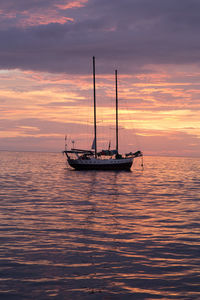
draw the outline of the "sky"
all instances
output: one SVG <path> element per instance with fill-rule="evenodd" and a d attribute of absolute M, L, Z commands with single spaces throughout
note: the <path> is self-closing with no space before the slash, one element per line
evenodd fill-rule
<path fill-rule="evenodd" d="M 90 148 L 93 140 L 93 115 L 92 56 L 96 56 L 97 124 L 98 149 L 107 148 L 111 140 L 111 148 L 115 148 L 115 86 L 114 71 L 118 69 L 119 113 L 119 147 L 122 152 L 141 150 L 145 155 L 200 156 L 200 123 L 199 119 L 200 105 L 200 20 L 199 16 L 200 0 L 30 0 L 0 0 L 0 150 L 19 151 L 54 151 L 59 152 L 63 151 L 66 135 L 68 149 L 74 144 L 76 148 Z"/>

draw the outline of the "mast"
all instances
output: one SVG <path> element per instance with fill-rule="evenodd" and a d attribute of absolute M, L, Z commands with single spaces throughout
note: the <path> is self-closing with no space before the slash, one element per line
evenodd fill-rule
<path fill-rule="evenodd" d="M 95 58 L 93 55 L 93 81 L 94 97 L 94 142 L 95 154 L 95 158 L 97 158 L 97 145 L 96 130 L 96 96 L 95 81 Z"/>
<path fill-rule="evenodd" d="M 118 92 L 117 77 L 117 70 L 115 70 L 115 75 L 116 91 L 116 150 L 118 154 Z"/>

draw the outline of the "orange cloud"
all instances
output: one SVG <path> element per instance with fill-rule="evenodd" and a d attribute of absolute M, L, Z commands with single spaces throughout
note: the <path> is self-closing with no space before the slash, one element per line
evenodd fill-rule
<path fill-rule="evenodd" d="M 70 1 L 72 2 L 67 1 L 63 1 L 63 4 L 51 4 L 48 8 L 46 7 L 30 7 L 29 9 L 25 9 L 15 10 L 13 7 L 13 10 L 7 9 L 3 10 L 2 8 L 0 11 L 1 19 L 6 21 L 7 19 L 11 19 L 15 24 L 18 27 L 24 27 L 43 25 L 54 23 L 64 24 L 68 22 L 74 22 L 74 19 L 63 14 L 63 11 L 66 11 L 73 8 L 79 8 L 84 6 L 88 1 L 86 0 L 81 0 L 77 1 Z"/>
<path fill-rule="evenodd" d="M 81 0 L 77 1 L 73 1 L 69 3 L 68 4 L 68 0 L 66 4 L 55 4 L 55 7 L 59 7 L 57 8 L 64 10 L 75 8 L 82 7 L 89 1 L 87 0 Z"/>
<path fill-rule="evenodd" d="M 45 25 L 51 23 L 55 23 L 64 24 L 68 22 L 73 22 L 74 20 L 73 18 L 61 16 L 53 11 L 49 10 L 47 13 L 43 14 L 37 12 L 30 15 L 30 14 L 28 11 L 24 11 L 22 15 L 23 15 L 23 18 L 18 22 L 18 26 L 23 27 L 36 26 L 41 25 Z"/>
<path fill-rule="evenodd" d="M 91 76 L 85 75 L 80 76 L 55 74 L 16 70 L 10 71 L 5 70 L 0 72 L 2 79 L 0 83 L 0 104 L 1 114 L 0 119 L 1 139 L 25 137 L 61 139 L 66 132 L 71 139 L 75 139 L 78 146 L 87 147 L 86 142 L 92 143 L 93 127 L 93 105 L 92 82 Z M 190 96 L 183 99 L 184 90 L 180 90 L 180 83 L 174 84 L 174 91 L 168 83 L 156 85 L 155 81 L 153 89 L 150 83 L 146 86 L 144 82 L 134 83 L 137 77 L 123 75 L 119 82 L 119 120 L 121 147 L 127 152 L 129 147 L 138 148 L 133 144 L 136 136 L 142 140 L 143 148 L 148 149 L 148 153 L 173 153 L 171 142 L 178 146 L 180 142 L 184 145 L 183 140 L 188 139 L 185 149 L 189 147 L 194 154 L 199 145 L 200 135 L 199 113 L 198 109 L 190 109 L 195 106 L 199 108 L 199 101 L 196 101 L 199 91 L 197 87 L 193 88 L 187 83 L 181 85 Z M 108 146 L 109 139 L 115 146 L 115 96 L 113 76 L 100 75 L 97 81 L 97 120 L 98 146 L 104 148 Z M 166 149 L 162 149 L 166 141 Z M 151 143 L 155 144 L 151 151 Z M 155 94 L 156 86 L 159 93 Z M 186 99 L 192 103 L 185 103 Z"/>

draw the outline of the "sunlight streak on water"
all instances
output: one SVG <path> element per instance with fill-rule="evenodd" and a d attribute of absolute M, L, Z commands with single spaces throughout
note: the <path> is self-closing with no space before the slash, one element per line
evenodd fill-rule
<path fill-rule="evenodd" d="M 1 262 L 0 295 L 6 299 L 147 299 L 200 299 L 199 240 L 199 223 L 200 159 L 146 157 L 144 170 L 141 169 L 139 160 L 134 162 L 133 172 L 124 172 L 72 171 L 66 164 L 61 154 L 46 153 L 16 153 L 0 152 L 1 163 L 0 180 L 1 219 L 0 232 L 0 258 Z"/>

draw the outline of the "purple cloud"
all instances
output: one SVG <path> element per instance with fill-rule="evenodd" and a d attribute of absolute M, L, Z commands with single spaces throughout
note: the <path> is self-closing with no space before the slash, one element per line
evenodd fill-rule
<path fill-rule="evenodd" d="M 12 1 L 0 4 L 0 9 L 8 13 L 18 12 L 21 19 L 20 11 L 26 10 L 30 12 L 30 18 L 33 11 L 44 14 L 51 8 L 56 12 L 57 16 L 69 18 L 75 21 L 67 21 L 63 24 L 59 24 L 59 18 L 54 22 L 48 24 L 31 26 L 21 28 L 17 26 L 17 15 L 14 24 L 13 19 L 1 20 L 1 25 L 5 21 L 8 27 L 1 26 L 0 35 L 1 42 L 0 49 L 0 68 L 5 69 L 19 68 L 23 69 L 55 72 L 78 73 L 91 73 L 91 67 L 88 62 L 92 55 L 96 55 L 98 59 L 98 71 L 104 73 L 111 72 L 117 65 L 121 72 L 138 72 L 150 64 L 198 64 L 200 59 L 200 44 L 199 37 L 200 21 L 198 13 L 200 9 L 200 2 L 193 0 L 162 1 L 158 0 L 94 0 L 85 2 L 84 6 L 71 9 L 60 9 L 55 5 L 69 3 L 69 1 L 60 1 L 46 0 L 44 1 Z"/>

